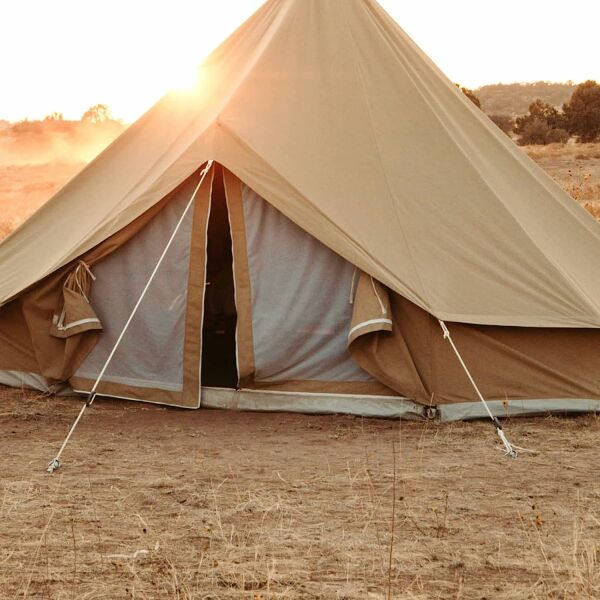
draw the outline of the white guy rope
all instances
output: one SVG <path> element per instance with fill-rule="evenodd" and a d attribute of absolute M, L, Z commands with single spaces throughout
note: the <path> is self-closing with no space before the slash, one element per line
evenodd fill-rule
<path fill-rule="evenodd" d="M 505 452 L 506 455 L 512 458 L 517 458 L 518 454 L 516 449 L 510 443 L 506 437 L 501 424 L 498 419 L 494 416 L 465 363 L 453 340 L 449 331 L 444 321 L 438 320 L 443 331 L 444 337 L 449 342 L 461 365 L 489 416 L 496 428 L 497 433 L 504 446 Z"/>
<path fill-rule="evenodd" d="M 61 466 L 60 458 L 69 440 L 85 411 L 95 400 L 97 388 L 123 338 L 127 330 L 146 294 L 159 268 L 178 232 L 203 182 L 213 163 L 210 159 L 201 174 L 201 178 L 185 208 L 148 280 L 123 328 L 114 345 L 89 394 L 76 419 L 68 433 L 59 451 L 49 464 L 46 471 L 52 473 Z"/>

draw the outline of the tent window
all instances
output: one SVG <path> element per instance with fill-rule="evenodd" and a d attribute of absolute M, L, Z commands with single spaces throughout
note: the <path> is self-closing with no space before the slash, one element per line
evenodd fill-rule
<path fill-rule="evenodd" d="M 211 209 L 208 226 L 207 247 L 206 286 L 204 310 L 202 354 L 202 369 L 201 380 L 203 386 L 236 388 L 238 381 L 236 355 L 236 327 L 237 317 L 235 305 L 231 232 L 223 182 L 222 170 L 218 169 L 215 175 L 211 199 Z"/>

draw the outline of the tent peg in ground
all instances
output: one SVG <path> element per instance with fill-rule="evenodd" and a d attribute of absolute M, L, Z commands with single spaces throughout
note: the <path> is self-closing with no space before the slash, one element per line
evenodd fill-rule
<path fill-rule="evenodd" d="M 444 339 L 448 340 L 462 367 L 475 390 L 481 402 L 485 408 L 496 429 L 498 435 L 503 444 L 505 454 L 511 458 L 515 459 L 518 457 L 518 453 L 514 446 L 509 442 L 497 417 L 493 414 L 466 365 L 451 336 L 450 332 L 446 324 L 442 319 L 438 320 L 443 331 Z"/>

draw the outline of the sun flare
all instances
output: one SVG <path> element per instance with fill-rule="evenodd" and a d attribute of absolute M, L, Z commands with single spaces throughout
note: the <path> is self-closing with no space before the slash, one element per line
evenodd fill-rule
<path fill-rule="evenodd" d="M 89 107 L 99 103 L 107 103 L 117 118 L 132 122 L 169 90 L 188 91 L 194 87 L 197 67 L 205 56 L 262 4 L 263 0 L 228 0 L 222 3 L 182 0 L 143 3 L 143 27 L 140 22 L 142 3 L 105 0 L 100 6 L 87 0 L 56 0 L 52 3 L 35 0 L 3 3 L 0 14 L 3 23 L 9 23 L 0 36 L 0 53 L 2 57 L 3 85 L 0 97 L 0 120 L 40 119 L 53 112 L 61 112 L 68 118 L 78 119 Z M 409 4 L 392 0 L 379 1 L 452 80 L 470 87 L 496 82 L 548 80 L 555 81 L 600 79 L 597 57 L 597 24 L 600 12 L 597 0 L 571 0 L 569 11 L 547 11 L 541 20 L 538 3 L 507 0 L 491 20 L 482 12 L 473 12 L 471 0 L 442 3 L 432 0 Z M 542 28 L 547 39 L 561 39 L 561 43 L 545 45 L 543 52 L 533 51 L 530 40 L 533 25 Z M 507 31 L 512 43 L 506 44 Z"/>
<path fill-rule="evenodd" d="M 165 91 L 187 92 L 193 90 L 196 86 L 198 82 L 198 66 L 191 67 L 181 65 L 177 65 L 165 75 L 164 80 Z"/>

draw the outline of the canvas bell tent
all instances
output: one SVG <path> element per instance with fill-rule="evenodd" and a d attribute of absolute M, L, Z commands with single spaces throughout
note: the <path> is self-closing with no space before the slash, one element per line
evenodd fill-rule
<path fill-rule="evenodd" d="M 468 368 L 493 409 L 502 414 L 554 409 L 597 410 L 600 406 L 600 226 L 457 90 L 374 0 L 270 0 L 202 63 L 194 91 L 168 94 L 0 246 L 0 382 L 53 390 L 58 385 L 89 392 L 163 253 L 169 247 L 99 385 L 100 394 L 184 407 L 216 406 L 390 415 L 417 413 L 436 407 L 444 419 L 481 415 L 478 399 L 439 322 L 444 320 Z"/>

